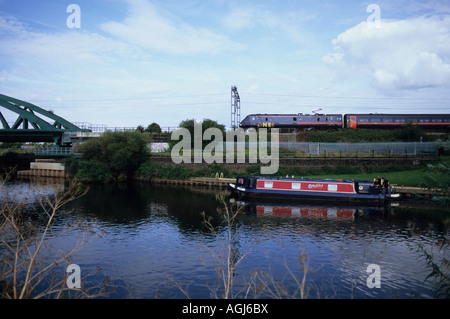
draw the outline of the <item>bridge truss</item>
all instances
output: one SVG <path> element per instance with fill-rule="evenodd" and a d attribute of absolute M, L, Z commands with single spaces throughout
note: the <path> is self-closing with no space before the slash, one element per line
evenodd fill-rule
<path fill-rule="evenodd" d="M 71 123 L 65 119 L 49 111 L 30 103 L 1 94 L 0 95 L 0 142 L 51 142 L 60 146 L 71 143 L 71 133 L 82 132 L 90 132 L 91 130 L 87 129 L 83 129 Z M 17 118 L 13 124 L 9 124 L 2 112 L 3 109 L 17 114 Z"/>

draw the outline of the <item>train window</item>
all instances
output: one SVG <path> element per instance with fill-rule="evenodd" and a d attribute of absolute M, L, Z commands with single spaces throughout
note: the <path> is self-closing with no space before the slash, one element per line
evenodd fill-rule
<path fill-rule="evenodd" d="M 297 120 L 297 118 L 295 117 L 293 117 L 293 121 L 296 122 Z"/>
<path fill-rule="evenodd" d="M 266 123 L 268 120 L 267 116 L 265 119 Z"/>
<path fill-rule="evenodd" d="M 317 121 L 320 122 L 320 118 L 318 116 Z"/>

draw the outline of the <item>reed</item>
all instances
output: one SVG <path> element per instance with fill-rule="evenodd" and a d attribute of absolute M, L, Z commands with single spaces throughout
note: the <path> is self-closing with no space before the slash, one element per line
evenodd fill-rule
<path fill-rule="evenodd" d="M 10 198 L 4 189 L 6 184 L 13 172 L 11 171 L 3 176 L 0 182 L 0 194 L 2 198 L 0 206 L 0 299 L 19 299 L 60 298 L 71 297 L 78 298 L 85 297 L 92 298 L 102 295 L 105 291 L 105 285 L 97 289 L 93 287 L 84 287 L 74 290 L 66 286 L 66 276 L 55 276 L 54 270 L 61 264 L 68 263 L 71 257 L 87 240 L 89 231 L 72 250 L 50 260 L 45 257 L 44 251 L 48 244 L 48 239 L 56 234 L 52 234 L 52 226 L 60 211 L 63 206 L 85 194 L 87 190 L 79 184 L 72 184 L 63 192 L 55 192 L 54 196 L 44 195 L 40 198 L 40 209 L 37 217 L 33 218 L 29 215 L 27 207 L 30 203 L 25 200 L 17 200 Z M 73 225 L 70 227 L 79 227 L 79 225 Z"/>

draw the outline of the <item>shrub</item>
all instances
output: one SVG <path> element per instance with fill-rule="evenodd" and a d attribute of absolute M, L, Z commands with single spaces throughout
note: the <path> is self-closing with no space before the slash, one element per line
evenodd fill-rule
<path fill-rule="evenodd" d="M 90 181 L 96 181 L 125 180 L 132 177 L 137 170 L 150 154 L 147 145 L 149 141 L 147 136 L 137 132 L 105 132 L 100 137 L 91 139 L 83 143 L 80 147 L 81 157 L 72 157 L 66 161 L 67 172 L 71 175 L 83 180 Z"/>

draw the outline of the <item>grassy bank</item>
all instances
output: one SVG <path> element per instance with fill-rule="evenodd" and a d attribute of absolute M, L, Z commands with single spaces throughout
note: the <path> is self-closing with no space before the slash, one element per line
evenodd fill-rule
<path fill-rule="evenodd" d="M 372 180 L 378 176 L 388 179 L 392 184 L 410 186 L 421 186 L 424 182 L 429 172 L 427 167 L 411 167 L 401 166 L 369 167 L 343 166 L 332 167 L 326 166 L 315 168 L 285 167 L 281 166 L 275 176 L 290 176 L 310 178 L 320 178 L 339 179 Z M 260 175 L 260 165 L 250 165 L 239 171 L 228 170 L 223 165 L 217 164 L 204 165 L 200 168 L 196 169 L 179 165 L 162 165 L 148 161 L 141 165 L 137 172 L 137 176 L 144 179 L 157 178 L 177 180 L 185 180 L 194 177 L 215 177 L 216 173 L 223 173 L 224 177 L 233 178 L 239 175 Z"/>
<path fill-rule="evenodd" d="M 428 173 L 426 168 L 417 169 L 400 171 L 391 171 L 387 172 L 381 171 L 375 171 L 370 173 L 348 174 L 341 174 L 319 175 L 309 175 L 303 177 L 310 178 L 319 178 L 342 179 L 367 180 L 372 180 L 378 176 L 383 177 L 389 180 L 392 185 L 414 186 L 419 187 L 423 184 Z"/>

